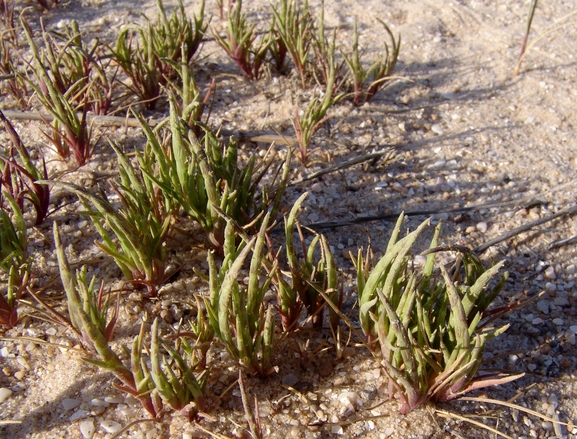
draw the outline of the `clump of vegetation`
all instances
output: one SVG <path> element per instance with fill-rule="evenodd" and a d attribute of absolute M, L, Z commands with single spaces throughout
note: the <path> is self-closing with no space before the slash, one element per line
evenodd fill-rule
<path fill-rule="evenodd" d="M 474 254 L 466 253 L 458 259 L 450 274 L 443 264 L 435 265 L 435 257 L 442 248 L 438 248 L 440 225 L 436 229 L 422 274 L 418 273 L 412 265 L 409 253 L 416 240 L 429 224 L 427 220 L 412 232 L 399 240 L 403 216 L 398 221 L 382 258 L 372 267 L 368 257 L 363 258 L 361 250 L 356 260 L 359 301 L 359 320 L 372 349 L 380 350 L 382 361 L 391 383 L 390 392 L 398 394 L 401 401 L 400 412 L 404 414 L 430 400 L 441 402 L 457 398 L 464 393 L 484 387 L 499 385 L 521 377 L 499 374 L 477 375 L 486 342 L 502 334 L 510 325 L 494 328 L 483 328 L 483 320 L 487 318 L 487 309 L 505 285 L 507 273 L 495 285 L 490 286 L 491 279 L 501 270 L 502 262 L 486 270 Z"/>
<path fill-rule="evenodd" d="M 202 1 L 199 14 L 190 20 L 181 1 L 170 16 L 158 0 L 159 20 L 122 30 L 113 48 L 86 45 L 76 22 L 59 34 L 42 32 L 43 48 L 38 46 L 28 22 L 22 16 L 21 23 L 32 54 L 27 76 L 17 72 L 3 38 L 0 67 L 16 81 L 8 84 L 11 94 L 23 103 L 29 86 L 51 119 L 43 112 L 47 139 L 64 159 L 72 155 L 80 167 L 90 159 L 96 147 L 89 118 L 118 110 L 117 105 L 129 101 L 152 111 L 168 101 L 169 116 L 155 124 L 133 108 L 132 112 L 146 138 L 142 149 L 111 142 L 119 177 L 99 192 L 57 179 L 49 181 L 42 152 L 34 159 L 8 120 L 0 114 L 12 142 L 1 154 L 0 267 L 6 286 L 0 295 L 0 324 L 10 328 L 18 323 L 17 304 L 27 290 L 55 322 L 66 325 L 81 341 L 87 362 L 114 373 L 115 387 L 137 398 L 152 417 L 160 416 L 164 407 L 182 411 L 190 419 L 209 406 L 212 352 L 226 351 L 241 370 L 264 377 L 274 373 L 274 347 L 282 330 L 284 338 L 306 326 L 322 332 L 326 314 L 333 337 L 343 316 L 339 268 L 326 237 L 315 233 L 308 242 L 296 217 L 307 195 L 303 194 L 292 206 L 283 198 L 293 169 L 291 148 L 281 155 L 274 144 L 264 153 L 241 158 L 237 141 L 223 138 L 209 126 L 210 100 L 217 91 L 214 79 L 201 94 L 194 57 L 202 46 L 208 23 Z M 486 323 L 495 316 L 489 308 L 504 286 L 507 274 L 495 281 L 502 264 L 486 269 L 475 254 L 462 250 L 450 270 L 436 261 L 440 228 L 436 229 L 423 270 L 414 267 L 410 251 L 429 223 L 400 238 L 401 216 L 382 258 L 376 263 L 360 249 L 356 259 L 359 322 L 370 350 L 379 358 L 390 381 L 390 395 L 398 394 L 404 414 L 428 401 L 447 402 L 469 391 L 510 381 L 517 376 L 478 375 L 485 344 L 507 330 L 507 325 L 490 329 Z M 391 82 L 402 41 L 382 22 L 389 41 L 381 58 L 367 68 L 362 58 L 355 24 L 352 53 L 342 50 L 337 29 L 325 35 L 323 10 L 316 20 L 306 2 L 300 8 L 296 0 L 282 0 L 272 10 L 272 18 L 263 31 L 243 13 L 241 1 L 229 2 L 227 34 L 213 36 L 249 80 L 257 81 L 269 66 L 285 74 L 291 62 L 303 89 L 316 82 L 320 90 L 292 118 L 302 165 L 310 162 L 312 138 L 330 116 L 330 108 L 345 98 L 361 106 Z M 146 286 L 150 297 L 160 295 L 160 287 L 181 269 L 169 269 L 171 244 L 178 239 L 196 250 L 197 244 L 181 226 L 199 225 L 206 237 L 208 275 L 198 273 L 208 284 L 208 295 L 188 291 L 197 314 L 167 327 L 161 320 L 143 317 L 138 335 L 122 353 L 112 342 L 123 299 L 96 287 L 96 277 L 88 278 L 88 267 L 73 272 L 55 222 L 53 232 L 61 283 L 66 297 L 66 311 L 59 313 L 28 287 L 28 278 L 33 275 L 27 245 L 27 222 L 41 223 L 47 216 L 52 184 L 76 194 L 82 207 L 76 213 L 88 215 L 101 240 L 95 244 L 116 262 L 130 287 Z M 241 372 L 239 380 L 252 435 L 262 435 L 257 412 L 249 413 Z M 272 234 L 280 211 L 288 212 L 280 238 Z M 115 95 L 121 83 L 126 96 Z M 265 296 L 273 289 L 277 300 Z M 278 241 L 285 249 L 275 250 Z"/>

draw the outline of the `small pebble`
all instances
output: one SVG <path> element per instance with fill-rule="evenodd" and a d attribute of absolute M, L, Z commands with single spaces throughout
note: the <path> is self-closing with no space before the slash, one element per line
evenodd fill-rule
<path fill-rule="evenodd" d="M 341 403 L 346 404 L 350 404 L 357 408 L 362 406 L 362 400 L 360 396 L 357 392 L 348 391 L 340 394 L 338 398 Z"/>
<path fill-rule="evenodd" d="M 433 124 L 431 127 L 431 131 L 437 134 L 441 135 L 443 134 L 443 130 L 440 124 Z"/>
<path fill-rule="evenodd" d="M 5 388 L 0 388 L 0 403 L 2 403 L 13 394 L 13 391 L 11 389 Z"/>
<path fill-rule="evenodd" d="M 109 405 L 109 403 L 105 401 L 98 399 L 95 398 L 90 401 L 91 405 L 98 407 L 108 407 Z"/>
<path fill-rule="evenodd" d="M 116 433 L 122 429 L 122 425 L 117 422 L 109 420 L 106 420 L 102 421 L 100 425 L 101 425 L 102 429 L 109 433 L 113 434 Z"/>
<path fill-rule="evenodd" d="M 534 318 L 536 319 L 533 319 L 531 323 L 534 325 L 541 325 L 539 324 L 543 323 L 543 319 L 539 318 Z"/>
<path fill-rule="evenodd" d="M 479 222 L 476 227 L 479 232 L 484 233 L 488 230 L 488 224 L 485 222 Z"/>
<path fill-rule="evenodd" d="M 310 188 L 313 192 L 318 193 L 322 192 L 323 187 L 321 183 L 315 182 Z"/>
<path fill-rule="evenodd" d="M 27 370 L 29 370 L 31 369 L 29 364 L 25 358 L 21 356 L 18 356 L 16 359 L 19 364 Z"/>
<path fill-rule="evenodd" d="M 155 428 L 150 429 L 152 430 L 147 431 L 146 435 L 146 439 L 156 439 L 159 437 L 159 433 L 157 429 Z"/>
<path fill-rule="evenodd" d="M 444 167 L 446 163 L 446 161 L 445 159 L 442 159 L 438 160 L 434 163 L 431 165 L 427 167 L 430 169 L 434 169 L 432 170 L 439 169 L 440 169 Z"/>
<path fill-rule="evenodd" d="M 313 212 L 314 213 L 310 213 L 307 218 L 308 220 L 309 221 L 313 223 L 316 222 L 318 222 L 320 217 L 319 216 L 318 214 Z"/>
<path fill-rule="evenodd" d="M 76 399 L 67 398 L 63 400 L 61 404 L 64 410 L 67 411 L 77 407 L 81 404 L 81 400 Z"/>
<path fill-rule="evenodd" d="M 69 417 L 69 421 L 73 422 L 77 420 L 82 419 L 89 417 L 90 414 L 91 413 L 85 410 L 80 409 L 76 411 Z"/>
<path fill-rule="evenodd" d="M 93 436 L 95 432 L 95 428 L 94 419 L 92 418 L 88 418 L 90 419 L 85 420 L 80 423 L 80 431 L 84 439 L 91 439 Z"/>
<path fill-rule="evenodd" d="M 562 326 L 564 324 L 564 320 L 560 318 L 555 318 L 554 320 L 553 318 L 553 323 L 558 326 Z"/>
<path fill-rule="evenodd" d="M 298 382 L 299 381 L 297 377 L 293 374 L 288 374 L 282 378 L 282 383 L 286 385 L 291 387 L 295 386 Z"/>
<path fill-rule="evenodd" d="M 537 307 L 540 312 L 544 314 L 548 314 L 549 312 L 549 308 L 550 306 L 549 301 L 545 300 L 541 300 L 537 302 Z"/>
<path fill-rule="evenodd" d="M 551 350 L 551 346 L 548 344 L 544 344 L 539 348 L 539 352 L 542 354 L 546 355 L 550 353 Z"/>
<path fill-rule="evenodd" d="M 566 267 L 565 272 L 567 274 L 575 274 L 577 271 L 577 266 L 574 264 L 570 264 L 570 265 Z"/>
<path fill-rule="evenodd" d="M 331 433 L 338 435 L 342 435 L 344 434 L 344 430 L 343 430 L 342 426 L 338 425 L 332 425 L 331 428 Z"/>
<path fill-rule="evenodd" d="M 553 266 L 549 266 L 544 272 L 545 277 L 552 280 L 556 279 L 556 275 L 555 270 Z"/>
<path fill-rule="evenodd" d="M 570 303 L 568 299 L 564 297 L 558 297 L 554 299 L 554 304 L 561 307 L 570 306 Z"/>
<path fill-rule="evenodd" d="M 352 357 L 355 355 L 355 348 L 351 346 L 349 346 L 344 349 L 342 353 L 342 357 L 345 359 Z"/>
<path fill-rule="evenodd" d="M 545 285 L 545 289 L 548 291 L 552 291 L 552 292 L 557 290 L 557 286 L 553 283 L 551 282 L 547 282 Z"/>

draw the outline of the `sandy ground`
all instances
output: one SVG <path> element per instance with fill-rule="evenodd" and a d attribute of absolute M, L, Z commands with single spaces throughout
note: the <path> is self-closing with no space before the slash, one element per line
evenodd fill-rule
<path fill-rule="evenodd" d="M 530 40 L 550 28 L 561 25 L 528 51 L 519 76 L 512 76 L 528 13 L 528 2 L 452 1 L 326 1 L 326 20 L 328 28 L 339 28 L 339 38 L 343 45 L 350 40 L 354 19 L 359 20 L 360 41 L 369 60 L 382 51 L 385 35 L 377 16 L 403 37 L 397 82 L 360 109 L 345 102 L 336 106 L 328 123 L 317 133 L 315 162 L 307 169 L 295 162 L 293 180 L 359 155 L 391 148 L 395 155 L 389 162 L 354 167 L 291 187 L 287 194 L 287 206 L 302 192 L 311 191 L 300 220 L 308 224 L 356 217 L 516 201 L 507 207 L 477 209 L 464 213 L 436 213 L 433 221 L 443 220 L 443 241 L 476 247 L 509 230 L 576 204 L 577 135 L 575 128 L 575 103 L 577 99 L 576 30 L 574 18 L 561 19 L 576 9 L 572 1 L 541 2 L 537 11 Z M 397 415 L 398 401 L 388 401 L 384 373 L 363 347 L 350 340 L 346 358 L 337 360 L 331 335 L 304 330 L 293 338 L 278 341 L 274 360 L 280 371 L 266 380 L 247 378 L 248 394 L 257 396 L 265 437 L 302 438 L 348 437 L 391 438 L 497 437 L 467 423 L 434 415 L 432 407 L 423 407 L 405 416 Z M 556 242 L 577 235 L 577 221 L 571 216 L 547 223 L 490 248 L 483 255 L 487 261 L 505 260 L 510 277 L 502 302 L 546 292 L 539 300 L 509 316 L 510 329 L 487 347 L 486 357 L 501 356 L 488 367 L 526 373 L 521 380 L 483 392 L 489 397 L 505 401 L 516 396 L 516 403 L 567 422 L 577 419 L 577 349 L 574 342 L 577 330 L 576 243 L 554 246 Z M 60 328 L 27 316 L 0 341 L 0 386 L 13 392 L 1 405 L 1 420 L 21 423 L 0 426 L 1 438 L 85 438 L 87 425 L 95 426 L 94 438 L 111 438 L 116 428 L 147 416 L 136 403 L 111 387 L 111 375 L 83 364 L 69 336 Z M 295 77 L 269 76 L 249 84 L 212 41 L 206 43 L 198 65 L 198 79 L 205 89 L 212 77 L 217 79 L 216 103 L 210 125 L 236 131 L 277 131 L 294 136 L 290 119 L 298 98 Z M 154 1 L 90 0 L 63 4 L 42 15 L 48 30 L 76 18 L 88 35 L 112 42 L 122 27 L 156 12 Z M 30 232 L 37 265 L 48 279 L 57 274 L 52 250 L 51 219 L 61 222 L 71 259 L 82 262 L 102 257 L 93 244 L 95 234 L 73 204 Z M 437 409 L 458 413 L 484 414 L 480 419 L 511 436 L 521 438 L 576 437 L 577 429 L 487 404 L 457 401 Z M 370 242 L 377 253 L 384 248 L 394 222 L 381 220 L 324 231 L 343 270 L 349 310 L 354 302 L 353 269 L 347 254 Z M 201 282 L 186 268 L 175 281 L 163 287 L 158 304 L 133 296 L 123 298 L 123 314 L 118 341 L 126 343 L 138 328 L 138 320 L 143 308 L 155 313 L 164 307 L 174 313 L 187 302 L 187 291 L 204 289 Z M 220 399 L 218 406 L 199 424 L 208 431 L 229 437 L 248 437 L 238 385 Z M 176 413 L 166 413 L 158 423 L 143 422 L 130 427 L 121 437 L 172 438 L 209 437 Z M 108 177 L 114 170 L 111 152 L 103 139 L 92 162 L 70 176 L 88 186 Z M 238 378 L 237 369 L 226 356 L 214 354 L 209 391 L 218 396 Z M 102 133 L 129 144 L 143 144 L 140 130 L 117 128 Z M 21 136 L 36 146 L 42 143 L 38 123 L 14 122 Z M 114 285 L 121 276 L 113 264 L 93 263 L 91 270 Z M 252 19 L 270 19 L 269 3 L 259 0 L 245 5 Z M 225 26 L 217 17 L 215 2 L 206 3 L 216 29 Z M 297 355 L 296 345 L 309 342 L 307 358 Z M 405 226 L 414 229 L 425 217 L 411 216 Z M 185 246 L 174 250 L 175 261 L 192 251 Z M 265 149 L 266 144 L 247 144 L 246 151 Z M 3 109 L 16 109 L 6 97 L 0 100 Z M 196 11 L 196 5 L 187 1 L 187 11 Z M 541 201 L 525 209 L 523 201 Z M 312 9 L 318 11 L 319 1 L 310 1 Z M 163 107 L 151 117 L 162 118 Z"/>

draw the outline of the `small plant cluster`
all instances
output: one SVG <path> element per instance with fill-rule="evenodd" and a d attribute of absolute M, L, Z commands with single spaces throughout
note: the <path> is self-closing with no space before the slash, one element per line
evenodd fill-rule
<path fill-rule="evenodd" d="M 401 42 L 400 36 L 396 38 L 388 26 L 380 20 L 391 42 L 391 47 L 385 42 L 385 55 L 372 64 L 368 69 L 362 63 L 356 22 L 354 27 L 352 48 L 340 50 L 340 60 L 337 51 L 337 29 L 327 37 L 324 24 L 324 6 L 322 6 L 318 19 L 314 18 L 306 0 L 300 8 L 296 0 L 280 0 L 277 6 L 272 6 L 272 17 L 267 30 L 256 31 L 256 25 L 248 22 L 247 14 L 242 13 L 242 0 L 237 0 L 229 11 L 225 37 L 213 30 L 213 34 L 217 42 L 238 66 L 243 74 L 250 80 L 258 79 L 262 75 L 263 67 L 267 65 L 278 72 L 287 71 L 287 57 L 291 59 L 293 67 L 299 76 L 303 90 L 312 80 L 324 88 L 321 98 L 314 96 L 301 114 L 297 105 L 293 122 L 299 147 L 301 161 L 306 164 L 310 154 L 309 145 L 314 134 L 329 117 L 328 109 L 344 98 L 350 97 L 354 105 L 362 105 L 373 98 L 377 93 L 394 79 L 392 75 L 399 55 Z"/>
<path fill-rule="evenodd" d="M 316 234 L 308 242 L 297 216 L 307 194 L 296 200 L 285 220 L 281 249 L 270 233 L 277 223 L 291 168 L 291 150 L 280 159 L 273 145 L 265 155 L 241 160 L 235 140 L 221 141 L 202 119 L 214 87 L 214 81 L 203 97 L 195 84 L 192 63 L 207 28 L 203 3 L 198 17 L 187 18 L 182 3 L 169 18 L 159 0 L 159 22 L 125 29 L 107 52 L 97 43 L 87 47 L 75 22 L 58 35 L 42 30 L 43 47 L 38 46 L 31 27 L 22 14 L 21 25 L 33 56 L 25 73 L 14 71 L 14 63 L 6 62 L 21 93 L 12 95 L 25 99 L 29 88 L 52 118 L 45 118 L 45 135 L 61 158 L 73 156 L 78 166 L 84 165 L 95 151 L 89 114 L 107 115 L 116 101 L 136 96 L 145 108 L 154 109 L 164 90 L 169 107 L 169 117 L 152 127 L 136 109 L 131 110 L 147 139 L 143 149 L 127 153 L 120 144 L 110 142 L 118 161 L 118 179 L 109 182 L 109 190 L 95 193 L 79 186 L 49 178 L 43 158 L 37 166 L 12 125 L 0 111 L 0 117 L 11 142 L 1 153 L 0 269 L 6 284 L 0 295 L 0 324 L 9 328 L 18 323 L 17 306 L 24 293 L 33 297 L 48 319 L 67 327 L 83 344 L 88 362 L 114 373 L 117 388 L 136 397 L 154 418 L 166 407 L 183 412 L 192 419 L 198 411 L 211 408 L 208 399 L 209 349 L 225 349 L 242 370 L 265 377 L 275 371 L 274 350 L 278 332 L 289 334 L 310 323 L 318 331 L 327 325 L 337 333 L 343 321 L 352 326 L 342 313 L 341 273 L 325 236 Z M 504 332 L 507 327 L 489 328 L 490 305 L 503 287 L 507 276 L 492 285 L 501 265 L 485 269 L 474 253 L 462 252 L 451 271 L 434 262 L 439 249 L 437 228 L 422 272 L 413 266 L 410 250 L 427 223 L 401 239 L 402 216 L 396 225 L 388 247 L 377 264 L 360 250 L 356 260 L 359 321 L 367 347 L 381 360 L 390 381 L 391 394 L 398 393 L 403 414 L 430 400 L 447 401 L 473 389 L 500 384 L 516 377 L 477 376 L 486 342 Z M 96 245 L 112 258 L 132 288 L 145 287 L 151 297 L 158 295 L 160 286 L 179 272 L 168 272 L 169 238 L 175 238 L 177 220 L 194 222 L 205 232 L 210 248 L 207 259 L 208 275 L 198 273 L 208 284 L 208 295 L 194 295 L 198 313 L 189 322 L 181 322 L 170 337 L 161 337 L 161 321 L 144 322 L 127 352 L 128 360 L 113 349 L 114 329 L 120 316 L 120 295 L 114 297 L 88 277 L 87 267 L 72 271 L 56 222 L 52 227 L 62 286 L 66 294 L 66 310 L 62 312 L 46 302 L 35 289 L 27 240 L 26 210 L 32 205 L 36 226 L 46 220 L 52 186 L 58 186 L 76 195 L 101 238 Z M 352 81 L 352 100 L 357 106 L 372 98 L 391 78 L 401 43 L 384 24 L 393 46 L 384 58 L 365 71 L 360 59 L 356 25 L 352 52 L 337 57 L 337 31 L 326 37 L 323 12 L 314 21 L 306 3 L 300 9 L 295 1 L 283 0 L 274 8 L 268 34 L 259 34 L 241 10 L 241 0 L 229 6 L 227 35 L 214 37 L 249 79 L 258 79 L 266 62 L 282 71 L 289 56 L 304 87 L 312 78 L 325 85 L 324 96 L 312 99 L 302 117 L 296 114 L 294 120 L 302 161 L 306 163 L 310 138 L 326 118 L 329 107 L 347 95 L 345 83 Z M 119 99 L 114 90 L 121 83 L 125 93 Z M 277 301 L 265 296 L 272 290 Z"/>
<path fill-rule="evenodd" d="M 181 114 L 189 125 L 202 120 L 204 110 L 214 90 L 214 82 L 202 98 L 194 78 L 191 62 L 201 47 L 209 22 L 205 15 L 204 2 L 200 5 L 198 16 L 188 18 L 181 3 L 169 17 L 162 3 L 158 0 L 159 19 L 155 22 L 148 19 L 145 26 L 129 26 L 122 31 L 112 46 L 100 44 L 98 40 L 88 47 L 77 24 L 73 22 L 58 33 L 41 30 L 42 46 L 38 44 L 24 13 L 20 17 L 20 24 L 32 54 L 32 60 L 23 62 L 15 60 L 14 49 L 18 48 L 13 3 L 6 3 L 3 19 L 6 30 L 1 37 L 0 70 L 6 85 L 4 89 L 23 107 L 28 109 L 32 95 L 50 116 L 45 118 L 45 135 L 58 155 L 64 159 L 72 156 L 78 166 L 84 165 L 91 157 L 97 142 L 89 116 L 107 114 L 126 105 L 134 105 L 133 96 L 147 110 L 155 109 L 167 90 L 178 98 Z M 362 105 L 393 80 L 393 73 L 400 50 L 400 37 L 396 38 L 388 26 L 382 23 L 392 45 L 385 44 L 385 54 L 367 69 L 361 60 L 356 23 L 354 29 L 352 49 L 337 48 L 337 30 L 327 37 L 324 24 L 324 9 L 314 18 L 306 2 L 301 8 L 295 0 L 282 0 L 273 8 L 268 29 L 262 32 L 249 22 L 240 0 L 229 6 L 226 35 L 212 32 L 217 43 L 239 67 L 248 79 L 259 79 L 266 65 L 281 73 L 287 72 L 289 57 L 300 78 L 303 88 L 317 82 L 323 89 L 319 96 L 317 92 L 303 109 L 297 104 L 293 120 L 301 161 L 306 166 L 313 151 L 309 147 L 315 133 L 329 117 L 329 109 L 343 98 L 350 97 L 354 105 Z"/>
<path fill-rule="evenodd" d="M 176 11 L 168 17 L 161 1 L 158 0 L 159 22 L 147 21 L 147 26 L 132 26 L 123 30 L 112 47 L 101 43 L 97 40 L 88 45 L 77 23 L 73 21 L 59 32 L 46 31 L 41 23 L 41 45 L 26 17 L 26 9 L 20 16 L 20 25 L 32 56 L 30 60 L 17 58 L 18 43 L 13 5 L 9 0 L 5 4 L 3 19 L 5 30 L 1 35 L 0 50 L 0 72 L 4 89 L 23 108 L 27 109 L 36 101 L 43 108 L 44 134 L 55 152 L 64 160 L 73 157 L 78 167 L 82 166 L 92 157 L 98 138 L 94 133 L 92 122 L 93 116 L 103 116 L 119 110 L 124 106 L 140 104 L 146 109 L 154 109 L 164 90 L 168 90 L 180 99 L 182 113 L 190 124 L 200 120 L 214 85 L 202 100 L 192 73 L 192 60 L 202 44 L 207 25 L 202 2 L 198 17 L 188 18 L 181 3 Z"/>
<path fill-rule="evenodd" d="M 440 402 L 452 400 L 469 391 L 510 381 L 520 377 L 500 374 L 477 375 L 486 342 L 504 332 L 508 325 L 497 328 L 485 326 L 493 313 L 487 309 L 505 285 L 507 273 L 492 287 L 490 280 L 498 273 L 502 262 L 486 270 L 475 254 L 463 249 L 450 273 L 443 264 L 436 264 L 435 256 L 445 249 L 438 246 L 440 226 L 436 228 L 424 268 L 420 274 L 412 267 L 409 252 L 418 237 L 428 225 L 427 220 L 414 231 L 399 240 L 403 219 L 401 215 L 396 225 L 384 255 L 373 267 L 367 253 L 364 258 L 360 250 L 356 261 L 359 302 L 359 318 L 362 329 L 372 349 L 379 350 L 382 363 L 390 379 L 390 393 L 398 393 L 402 402 L 400 412 L 405 413 L 430 400 Z"/>

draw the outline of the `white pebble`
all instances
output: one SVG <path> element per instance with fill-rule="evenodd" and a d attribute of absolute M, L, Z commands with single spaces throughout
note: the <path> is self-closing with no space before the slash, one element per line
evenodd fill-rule
<path fill-rule="evenodd" d="M 565 332 L 565 338 L 568 343 L 572 345 L 575 345 L 576 343 L 576 335 L 573 331 L 569 330 Z"/>
<path fill-rule="evenodd" d="M 433 124 L 431 127 L 431 131 L 437 134 L 441 135 L 443 134 L 443 130 L 440 124 Z"/>
<path fill-rule="evenodd" d="M 577 334 L 577 325 L 573 325 L 571 326 L 570 326 L 569 330 L 573 332 L 575 334 Z"/>
<path fill-rule="evenodd" d="M 98 407 L 108 407 L 109 405 L 109 403 L 105 401 L 95 398 L 90 401 L 91 405 Z"/>
<path fill-rule="evenodd" d="M 323 187 L 321 186 L 323 185 L 317 182 L 311 186 L 311 190 L 314 192 L 318 193 L 322 192 Z"/>
<path fill-rule="evenodd" d="M 13 394 L 13 391 L 11 389 L 5 388 L 0 388 L 0 403 L 2 403 Z"/>
<path fill-rule="evenodd" d="M 566 274 L 575 274 L 577 271 L 577 266 L 574 264 L 569 264 L 571 265 L 567 266 L 565 270 Z"/>
<path fill-rule="evenodd" d="M 557 286 L 553 283 L 551 282 L 547 282 L 545 285 L 545 289 L 548 291 L 555 291 L 557 290 Z"/>
<path fill-rule="evenodd" d="M 343 430 L 342 426 L 338 425 L 332 425 L 331 428 L 331 433 L 339 435 L 343 435 L 344 434 L 344 430 Z"/>
<path fill-rule="evenodd" d="M 340 394 L 338 398 L 340 402 L 344 404 L 348 404 L 349 403 L 358 408 L 362 406 L 362 400 L 357 392 L 348 391 Z"/>
<path fill-rule="evenodd" d="M 104 400 L 105 401 L 112 404 L 119 404 L 123 402 L 123 398 L 119 397 L 105 397 Z"/>
<path fill-rule="evenodd" d="M 544 272 L 545 277 L 552 280 L 556 278 L 556 275 L 555 270 L 553 266 L 549 266 Z"/>
<path fill-rule="evenodd" d="M 90 419 L 85 420 L 80 423 L 80 431 L 84 439 L 91 439 L 95 432 L 94 418 L 90 418 Z"/>
<path fill-rule="evenodd" d="M 29 370 L 31 369 L 29 364 L 25 358 L 21 356 L 18 356 L 17 359 L 16 359 L 19 364 L 27 370 Z"/>
<path fill-rule="evenodd" d="M 101 422 L 101 425 L 102 429 L 109 433 L 113 434 L 116 433 L 122 429 L 122 425 L 117 422 L 109 420 L 105 420 Z"/>
<path fill-rule="evenodd" d="M 553 318 L 553 323 L 558 326 L 562 326 L 564 324 L 564 320 L 560 318 L 555 318 L 554 320 Z"/>
<path fill-rule="evenodd" d="M 425 265 L 427 259 L 425 256 L 421 255 L 417 255 L 414 259 L 414 263 L 415 265 L 420 267 Z"/>
<path fill-rule="evenodd" d="M 183 432 L 182 439 L 191 439 L 193 438 L 192 434 L 187 432 Z"/>
<path fill-rule="evenodd" d="M 432 169 L 434 170 L 437 169 L 440 169 L 444 167 L 446 163 L 446 161 L 445 159 L 442 159 L 438 160 L 427 168 Z"/>
<path fill-rule="evenodd" d="M 384 437 L 386 438 L 392 436 L 395 431 L 396 430 L 392 427 L 388 427 L 384 432 Z"/>
<path fill-rule="evenodd" d="M 476 227 L 479 232 L 484 233 L 486 232 L 488 228 L 488 224 L 485 222 L 481 222 L 477 224 Z"/>
<path fill-rule="evenodd" d="M 81 400 L 67 398 L 63 400 L 61 404 L 64 410 L 67 411 L 77 407 L 81 404 Z"/>
<path fill-rule="evenodd" d="M 15 356 L 12 354 L 10 354 L 8 347 L 5 346 L 0 349 L 0 357 L 6 358 L 13 357 Z"/>

